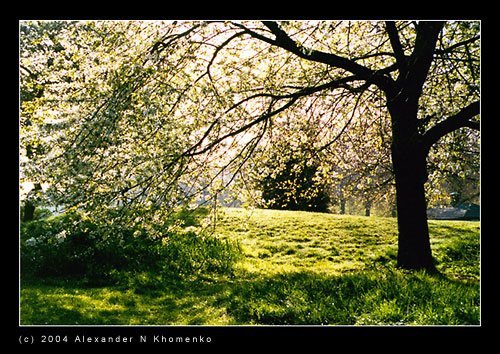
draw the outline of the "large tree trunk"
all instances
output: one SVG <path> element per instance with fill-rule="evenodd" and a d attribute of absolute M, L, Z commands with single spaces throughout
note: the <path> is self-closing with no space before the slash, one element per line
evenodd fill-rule
<path fill-rule="evenodd" d="M 425 158 L 412 156 L 409 154 L 403 154 L 395 159 L 394 163 L 396 182 L 397 206 L 398 228 L 398 254 L 397 263 L 398 267 L 405 269 L 424 269 L 430 272 L 436 272 L 431 251 L 429 234 L 426 211 L 426 205 L 424 185 L 425 181 L 423 177 L 426 173 Z"/>
<path fill-rule="evenodd" d="M 390 110 L 393 124 L 392 159 L 396 184 L 396 195 L 398 226 L 398 267 L 406 269 L 424 269 L 430 272 L 436 272 L 431 252 L 426 210 L 427 209 L 424 185 L 427 179 L 427 172 L 426 165 L 427 151 L 422 146 L 421 136 L 418 132 L 416 110 L 406 104 L 391 105 Z"/>

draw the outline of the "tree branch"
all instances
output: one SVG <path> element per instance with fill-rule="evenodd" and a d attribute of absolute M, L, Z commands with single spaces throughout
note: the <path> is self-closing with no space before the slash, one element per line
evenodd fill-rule
<path fill-rule="evenodd" d="M 467 44 L 472 43 L 480 39 L 480 36 L 478 35 L 476 36 L 475 36 L 466 40 L 459 42 L 447 48 L 441 49 L 437 49 L 435 50 L 435 54 L 441 54 L 448 53 L 457 48 Z"/>
<path fill-rule="evenodd" d="M 220 120 L 220 117 L 214 120 L 205 132 L 200 140 L 179 156 L 179 159 L 183 157 L 188 157 L 202 154 L 208 151 L 221 142 L 226 139 L 237 135 L 262 122 L 266 121 L 273 116 L 285 110 L 296 102 L 299 98 L 313 94 L 327 89 L 342 88 L 356 92 L 363 93 L 369 86 L 368 82 L 360 87 L 354 88 L 347 86 L 348 82 L 360 80 L 355 74 L 351 76 L 346 77 L 313 87 L 306 87 L 292 93 L 283 95 L 276 95 L 268 93 L 261 93 L 253 95 L 239 101 L 226 110 L 224 114 L 228 113 L 245 102 L 258 97 L 269 97 L 272 101 L 267 112 L 254 120 L 234 131 L 230 132 L 219 138 L 211 142 L 200 150 L 196 151 L 203 143 L 210 133 Z M 272 105 L 278 101 L 284 99 L 289 99 L 289 101 L 281 107 L 273 111 L 271 109 Z"/>
<path fill-rule="evenodd" d="M 460 128 L 466 127 L 478 130 L 480 129 L 479 122 L 471 121 L 471 119 L 480 113 L 480 101 L 475 101 L 456 114 L 447 118 L 430 129 L 423 135 L 423 143 L 426 151 L 430 150 L 431 146 L 435 143 L 442 137 Z"/>
<path fill-rule="evenodd" d="M 295 41 L 274 21 L 263 21 L 263 23 L 275 36 L 274 40 L 261 35 L 253 31 L 247 29 L 247 33 L 256 38 L 286 50 L 304 59 L 321 63 L 326 64 L 332 67 L 340 68 L 346 70 L 355 75 L 360 79 L 376 85 L 383 90 L 389 90 L 393 82 L 391 78 L 384 76 L 381 71 L 375 71 L 357 63 L 355 60 L 348 59 L 334 54 L 307 48 Z"/>
<path fill-rule="evenodd" d="M 305 48 L 299 43 L 290 38 L 286 32 L 280 28 L 276 22 L 270 21 L 263 21 L 263 24 L 270 29 L 272 33 L 276 36 L 275 44 L 280 47 L 289 51 L 302 58 L 326 64 L 335 67 L 344 69 L 354 74 L 361 76 L 365 78 L 369 78 L 373 76 L 375 72 L 346 58 L 338 56 L 334 54 Z"/>
<path fill-rule="evenodd" d="M 269 97 L 276 101 L 282 99 L 286 99 L 290 98 L 306 96 L 326 89 L 343 88 L 353 92 L 358 92 L 363 91 L 368 88 L 367 84 L 363 85 L 360 87 L 354 88 L 347 85 L 347 83 L 355 81 L 360 81 L 362 80 L 355 75 L 345 77 L 320 85 L 312 87 L 305 87 L 295 92 L 287 94 L 279 95 L 264 92 L 255 94 L 245 98 L 232 105 L 224 114 L 228 113 L 232 110 L 244 103 L 252 99 L 260 97 Z"/>
<path fill-rule="evenodd" d="M 226 139 L 237 135 L 262 122 L 267 120 L 273 116 L 285 110 L 295 103 L 301 96 L 297 96 L 290 99 L 286 104 L 279 108 L 273 111 L 270 111 L 240 128 L 232 132 L 228 133 L 221 137 L 211 142 L 205 147 L 199 151 L 195 151 L 196 147 L 200 146 L 205 138 L 207 137 L 209 132 L 213 127 L 217 120 L 213 123 L 205 133 L 202 139 L 196 144 L 183 153 L 179 158 L 193 156 L 202 154 L 208 151 L 221 142 Z"/>
<path fill-rule="evenodd" d="M 207 66 L 206 72 L 211 79 L 210 68 L 219 52 L 234 39 L 239 37 L 243 35 L 246 31 L 242 31 L 236 33 L 230 37 L 225 41 L 218 46 L 216 48 L 212 56 L 212 57 Z"/>
<path fill-rule="evenodd" d="M 405 55 L 400 41 L 398 32 L 394 21 L 386 21 L 386 30 L 397 61 L 399 67 L 401 72 L 406 72 L 407 67 L 407 63 Z"/>
<path fill-rule="evenodd" d="M 316 153 L 318 153 L 326 149 L 330 146 L 337 141 L 344 132 L 351 122 L 353 120 L 356 109 L 361 98 L 364 92 L 361 92 L 356 100 L 354 107 L 352 110 L 351 116 L 348 121 L 341 130 L 339 134 L 333 139 L 329 142 L 321 147 L 317 149 Z"/>
<path fill-rule="evenodd" d="M 402 77 L 404 81 L 403 85 L 408 97 L 418 98 L 419 97 L 433 59 L 436 44 L 439 34 L 444 26 L 444 22 L 431 22 L 423 21 L 419 23 L 414 49 L 408 60 L 408 69 L 407 74 Z"/>
<path fill-rule="evenodd" d="M 31 72 L 27 67 L 21 64 L 19 65 L 20 69 L 22 69 L 27 72 L 30 77 L 30 78 L 35 79 L 36 79 L 36 75 Z"/>
<path fill-rule="evenodd" d="M 168 47 L 172 43 L 177 40 L 183 37 L 187 36 L 193 31 L 202 25 L 201 24 L 201 23 L 194 25 L 187 30 L 181 33 L 175 34 L 168 34 L 158 41 L 153 45 L 150 51 L 150 55 L 156 52 L 160 53 L 161 52 Z"/>

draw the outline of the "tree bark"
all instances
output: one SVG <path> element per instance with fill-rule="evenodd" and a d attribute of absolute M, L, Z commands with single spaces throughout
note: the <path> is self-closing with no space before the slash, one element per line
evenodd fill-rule
<path fill-rule="evenodd" d="M 346 203 L 345 199 L 341 199 L 340 204 L 340 206 L 341 212 L 340 212 L 343 216 L 345 213 L 345 207 Z"/>
<path fill-rule="evenodd" d="M 418 133 L 417 120 L 417 111 L 416 106 L 408 103 L 414 101 L 405 98 L 400 101 L 396 100 L 389 105 L 393 129 L 391 152 L 396 185 L 396 197 L 398 228 L 398 251 L 397 264 L 399 268 L 417 270 L 424 269 L 432 273 L 437 272 L 433 260 L 431 251 L 426 209 L 427 209 L 424 185 L 427 179 L 427 169 L 426 162 L 428 150 L 424 147 L 422 135 Z"/>
<path fill-rule="evenodd" d="M 34 214 L 35 208 L 34 204 L 30 201 L 29 200 L 25 202 L 23 210 L 22 221 L 25 222 L 32 221 L 34 218 Z"/>
<path fill-rule="evenodd" d="M 393 154 L 393 162 L 395 170 L 397 205 L 398 235 L 398 247 L 397 266 L 404 269 L 418 270 L 423 269 L 432 273 L 437 272 L 432 257 L 427 219 L 425 193 L 424 187 L 426 171 L 426 159 L 418 154 L 404 153 L 396 157 L 397 152 Z"/>
<path fill-rule="evenodd" d="M 26 222 L 31 221 L 34 219 L 35 205 L 34 199 L 36 199 L 36 197 L 39 192 L 42 189 L 40 183 L 36 183 L 33 189 L 29 192 L 26 200 L 24 204 L 22 219 L 22 221 Z"/>

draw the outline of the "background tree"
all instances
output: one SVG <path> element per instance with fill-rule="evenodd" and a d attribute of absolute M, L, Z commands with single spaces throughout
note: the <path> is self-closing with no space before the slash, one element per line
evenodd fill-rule
<path fill-rule="evenodd" d="M 349 128 L 330 146 L 325 150 L 326 160 L 331 162 L 333 167 L 331 172 L 334 176 L 332 183 L 339 204 L 343 204 L 344 213 L 346 204 L 350 204 L 350 209 L 368 216 L 373 207 L 389 216 L 396 216 L 393 211 L 395 204 L 394 175 L 391 162 L 390 147 L 391 142 L 390 127 L 390 118 L 387 112 L 383 108 L 380 95 L 377 91 L 369 92 L 364 93 L 369 97 L 363 102 L 358 102 L 357 119 L 350 121 Z"/>
<path fill-rule="evenodd" d="M 445 205 L 447 206 L 453 203 L 450 194 L 460 192 L 460 197 L 457 204 L 468 203 L 480 203 L 479 186 L 480 188 L 480 166 L 479 135 L 477 131 L 464 129 L 454 132 L 443 138 L 439 142 L 435 144 L 435 149 L 432 149 L 428 160 L 429 180 L 426 186 L 426 191 L 430 205 L 435 206 Z"/>
<path fill-rule="evenodd" d="M 316 160 L 312 155 L 305 150 L 297 151 L 285 146 L 285 152 L 281 151 L 283 148 L 274 147 L 274 152 L 269 159 L 256 166 L 255 179 L 255 185 L 257 189 L 261 191 L 261 197 L 263 201 L 259 206 L 274 209 L 311 211 L 320 212 L 328 212 L 329 208 L 330 199 L 328 186 L 320 174 L 320 162 Z"/>
<path fill-rule="evenodd" d="M 216 178 L 223 171 L 236 177 L 250 159 L 258 160 L 257 147 L 265 142 L 269 133 L 276 134 L 275 123 L 289 116 L 295 126 L 304 124 L 304 118 L 316 120 L 322 132 L 314 147 L 320 153 L 335 145 L 343 134 L 362 135 L 363 131 L 351 127 L 351 123 L 364 121 L 360 111 L 369 106 L 379 107 L 381 121 L 375 124 L 386 134 L 377 149 L 389 143 L 392 167 L 395 179 L 399 236 L 398 247 L 398 265 L 402 268 L 435 270 L 430 249 L 424 185 L 427 180 L 427 160 L 436 145 L 449 134 L 463 128 L 479 129 L 479 24 L 475 22 L 437 22 L 305 21 L 249 22 L 114 23 L 77 24 L 93 39 L 94 48 L 82 46 L 81 37 L 64 37 L 79 55 L 68 58 L 81 67 L 69 84 L 74 90 L 61 89 L 52 99 L 59 104 L 57 110 L 46 110 L 47 100 L 38 101 L 34 108 L 40 127 L 50 119 L 63 121 L 66 127 L 59 130 L 62 139 L 54 144 L 45 164 L 51 168 L 38 170 L 51 183 L 53 194 L 59 202 L 91 211 L 95 215 L 117 206 L 121 207 L 120 219 L 143 226 L 160 221 L 183 198 L 178 183 L 191 184 Z M 30 69 L 30 58 L 21 56 L 21 64 Z M 100 63 L 96 69 L 92 64 L 96 60 Z M 308 109 L 309 115 L 297 114 Z M 375 96 L 379 103 L 372 104 Z"/>

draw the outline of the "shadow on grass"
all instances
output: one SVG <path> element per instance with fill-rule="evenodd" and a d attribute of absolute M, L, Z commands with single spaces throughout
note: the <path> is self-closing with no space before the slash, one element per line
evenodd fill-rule
<path fill-rule="evenodd" d="M 267 275 L 245 275 L 237 278 L 221 277 L 217 279 L 201 278 L 190 280 L 163 280 L 159 277 L 143 275 L 126 286 L 91 288 L 67 284 L 39 285 L 28 285 L 23 287 L 21 299 L 21 324 L 41 324 L 144 325 L 246 325 L 251 324 L 282 325 L 479 325 L 479 284 L 449 279 L 443 276 L 431 276 L 421 272 L 406 272 L 387 267 L 381 269 L 335 276 L 304 272 Z"/>
<path fill-rule="evenodd" d="M 387 269 L 383 271 L 360 272 L 336 277 L 302 273 L 276 275 L 272 277 L 259 279 L 239 287 L 233 292 L 229 310 L 238 321 L 249 323 L 277 325 L 307 324 L 312 325 L 402 325 L 406 324 L 421 325 L 456 325 L 479 324 L 479 286 L 475 284 L 452 280 L 442 276 L 431 276 L 424 273 L 413 273 Z"/>
<path fill-rule="evenodd" d="M 229 283 L 223 281 L 218 283 L 208 282 L 203 280 L 158 282 L 156 278 L 146 282 L 143 278 L 141 283 L 130 286 L 92 287 L 82 285 L 58 284 L 44 285 L 36 284 L 26 285 L 22 288 L 21 297 L 21 324 L 78 325 L 170 325 L 227 324 L 217 322 L 225 312 L 225 307 L 219 305 L 227 303 L 229 291 Z"/>

